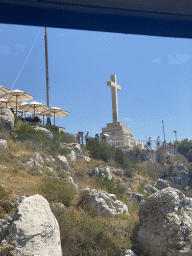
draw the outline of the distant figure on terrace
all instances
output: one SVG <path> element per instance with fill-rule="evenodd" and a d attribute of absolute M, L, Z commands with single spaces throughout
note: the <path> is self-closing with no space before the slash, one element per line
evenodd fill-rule
<path fill-rule="evenodd" d="M 105 142 L 106 137 L 105 136 L 103 133 L 102 137 L 102 141 Z"/>
<path fill-rule="evenodd" d="M 86 135 L 85 134 L 85 138 L 86 144 L 87 144 L 90 137 L 90 135 L 88 131 Z"/>
<path fill-rule="evenodd" d="M 78 141 L 79 145 L 80 143 L 81 132 L 78 132 L 76 137 Z"/>
<path fill-rule="evenodd" d="M 156 139 L 156 144 L 157 144 L 156 148 L 158 148 L 160 145 L 160 139 L 159 135 Z"/>
<path fill-rule="evenodd" d="M 83 133 L 85 132 L 81 132 L 80 139 L 81 144 L 83 144 Z"/>
<path fill-rule="evenodd" d="M 95 140 L 99 141 L 99 135 L 97 134 L 95 134 Z"/>
<path fill-rule="evenodd" d="M 146 140 L 147 139 L 147 142 L 145 146 L 147 148 L 151 148 L 151 137 L 147 138 L 146 137 L 145 135 Z"/>

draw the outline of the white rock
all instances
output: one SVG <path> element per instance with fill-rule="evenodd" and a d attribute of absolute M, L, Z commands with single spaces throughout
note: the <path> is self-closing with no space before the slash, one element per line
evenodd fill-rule
<path fill-rule="evenodd" d="M 1 129 L 10 133 L 12 133 L 14 128 L 14 116 L 11 110 L 9 109 L 3 108 L 5 109 L 0 109 L 0 129 Z"/>
<path fill-rule="evenodd" d="M 24 164 L 30 167 L 37 167 L 42 168 L 44 167 L 35 160 L 36 159 L 30 158 L 30 160 Z"/>
<path fill-rule="evenodd" d="M 2 149 L 7 151 L 8 150 L 7 141 L 3 139 L 0 139 L 0 148 L 2 148 Z"/>
<path fill-rule="evenodd" d="M 120 256 L 137 256 L 132 250 L 128 249 L 127 249 L 123 252 L 121 252 Z"/>
<path fill-rule="evenodd" d="M 56 160 L 58 163 L 62 168 L 64 170 L 68 172 L 69 172 L 69 165 L 67 160 L 65 156 L 58 155 L 56 159 Z"/>
<path fill-rule="evenodd" d="M 169 185 L 166 180 L 160 179 L 159 178 L 156 184 L 156 185 L 159 189 L 163 189 L 169 187 Z"/>
<path fill-rule="evenodd" d="M 53 141 L 53 135 L 48 129 L 41 127 L 36 126 L 34 129 L 37 130 L 45 132 L 48 140 Z"/>
<path fill-rule="evenodd" d="M 113 194 L 108 194 L 107 192 L 98 190 L 92 189 L 87 200 L 87 206 L 89 210 L 93 212 L 93 214 L 105 217 L 105 216 L 109 216 L 113 217 L 120 213 L 125 213 L 129 215 L 128 211 L 128 207 L 122 202 L 118 200 L 116 200 L 116 196 Z"/>
<path fill-rule="evenodd" d="M 19 205 L 7 230 L 7 235 L 1 243 L 2 244 L 10 243 L 12 240 L 16 240 L 14 252 L 14 256 L 63 256 L 61 246 L 59 225 L 55 217 L 51 211 L 49 204 L 45 198 L 40 195 L 35 195 L 30 197 L 23 199 Z"/>
<path fill-rule="evenodd" d="M 76 143 L 77 144 L 74 144 L 73 148 L 76 152 L 78 155 L 82 155 L 83 153 L 82 149 L 81 148 L 80 144 Z"/>
<path fill-rule="evenodd" d="M 89 162 L 91 161 L 91 158 L 87 156 L 83 155 L 81 156 L 83 157 L 81 157 L 84 161 Z"/>
<path fill-rule="evenodd" d="M 110 172 L 110 168 L 108 167 L 95 167 L 92 174 L 96 176 L 100 174 L 98 173 L 101 173 L 101 176 L 105 177 L 106 175 L 111 181 L 112 177 L 112 176 Z"/>
<path fill-rule="evenodd" d="M 75 184 L 72 177 L 67 177 L 69 178 L 65 178 L 65 182 L 66 181 L 70 183 L 77 189 L 79 188 L 79 184 Z"/>
<path fill-rule="evenodd" d="M 192 235 L 192 198 L 185 197 L 183 193 L 179 190 L 168 187 L 159 191 L 151 196 L 141 203 L 139 211 L 140 227 L 138 233 L 138 239 L 142 252 L 147 252 L 147 255 L 151 256 L 158 255 L 156 256 L 168 255 L 172 256 L 181 255 L 192 255 L 192 250 L 187 250 L 186 246 L 188 245 L 188 237 Z M 188 254 L 183 254 L 186 250 Z"/>
<path fill-rule="evenodd" d="M 44 161 L 40 154 L 39 153 L 35 153 L 34 155 L 37 161 L 43 163 L 44 163 Z"/>
<path fill-rule="evenodd" d="M 76 155 L 74 150 L 70 150 L 72 151 L 68 154 L 67 153 L 67 157 L 69 157 L 71 161 L 76 162 Z"/>

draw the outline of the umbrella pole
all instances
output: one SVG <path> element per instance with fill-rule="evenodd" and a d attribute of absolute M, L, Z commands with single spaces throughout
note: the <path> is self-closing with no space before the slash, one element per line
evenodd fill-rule
<path fill-rule="evenodd" d="M 55 111 L 54 113 L 54 127 L 55 125 Z"/>
<path fill-rule="evenodd" d="M 43 116 L 43 127 L 44 125 L 44 114 Z"/>
<path fill-rule="evenodd" d="M 16 116 L 17 114 L 17 94 L 16 96 Z"/>

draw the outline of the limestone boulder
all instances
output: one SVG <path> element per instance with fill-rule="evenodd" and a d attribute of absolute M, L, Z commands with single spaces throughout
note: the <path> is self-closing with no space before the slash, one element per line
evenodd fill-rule
<path fill-rule="evenodd" d="M 186 188 L 188 186 L 189 178 L 189 171 L 187 170 L 182 170 L 180 174 L 180 183 L 182 188 Z"/>
<path fill-rule="evenodd" d="M 65 181 L 72 184 L 77 190 L 79 188 L 79 184 L 75 184 L 75 183 L 72 177 L 67 177 L 69 178 L 65 178 Z"/>
<path fill-rule="evenodd" d="M 122 202 L 116 199 L 116 196 L 113 194 L 109 194 L 105 191 L 98 190 L 92 189 L 89 194 L 89 196 L 86 203 L 88 210 L 92 212 L 95 216 L 96 215 L 104 217 L 109 216 L 114 217 L 118 214 L 123 213 L 125 213 L 129 215 L 128 211 L 128 207 Z"/>
<path fill-rule="evenodd" d="M 190 247 L 190 243 L 189 239 L 192 235 L 192 198 L 185 197 L 183 193 L 179 190 L 168 187 L 161 190 L 149 197 L 144 201 L 140 205 L 139 213 L 140 225 L 138 233 L 138 240 L 141 250 L 146 253 L 150 256 L 163 256 L 161 255 L 168 256 L 192 255 L 192 250 Z"/>
<path fill-rule="evenodd" d="M 67 154 L 67 156 L 71 161 L 76 162 L 76 154 L 74 150 L 73 151 L 72 149 L 70 154 Z"/>
<path fill-rule="evenodd" d="M 44 161 L 40 154 L 39 153 L 35 153 L 34 155 L 37 161 L 43 163 L 44 163 Z"/>
<path fill-rule="evenodd" d="M 42 131 L 46 133 L 47 140 L 53 141 L 53 135 L 48 129 L 41 127 L 36 126 L 34 129 L 40 131 Z"/>
<path fill-rule="evenodd" d="M 13 132 L 14 126 L 14 116 L 11 110 L 9 109 L 0 109 L 0 129 L 8 132 L 11 134 Z"/>
<path fill-rule="evenodd" d="M 55 217 L 51 211 L 49 204 L 45 198 L 40 195 L 35 195 L 23 199 L 17 208 L 14 215 L 8 217 L 6 220 L 0 221 L 1 238 L 0 245 L 5 247 L 9 244 L 13 245 L 14 256 L 40 256 L 44 255 L 49 256 L 61 256 L 63 255 L 61 247 L 60 234 L 59 226 L 57 221 Z M 15 240 L 14 244 L 11 243 Z M 4 255 L 9 255 L 7 254 L 1 254 Z"/>
<path fill-rule="evenodd" d="M 0 149 L 7 151 L 8 150 L 7 141 L 3 139 L 0 139 Z"/>
<path fill-rule="evenodd" d="M 83 154 L 83 152 L 80 145 L 81 144 L 76 143 L 72 144 L 73 146 L 73 151 L 74 149 L 78 156 L 84 155 Z"/>
<path fill-rule="evenodd" d="M 101 172 L 101 176 L 103 177 L 107 176 L 109 180 L 110 179 L 111 181 L 112 177 L 111 172 L 110 173 L 110 168 L 108 167 L 95 167 L 92 173 L 92 175 L 98 176 Z"/>
<path fill-rule="evenodd" d="M 128 249 L 127 249 L 123 252 L 121 252 L 120 256 L 137 256 L 132 250 Z"/>
<path fill-rule="evenodd" d="M 137 203 L 139 203 L 144 200 L 144 199 L 143 195 L 135 192 L 129 192 L 131 191 L 127 192 L 128 197 L 133 201 Z"/>
<path fill-rule="evenodd" d="M 169 185 L 166 180 L 160 179 L 159 178 L 156 184 L 156 185 L 160 190 L 165 188 L 169 187 Z"/>
<path fill-rule="evenodd" d="M 36 159 L 30 158 L 31 159 L 24 164 L 30 167 L 37 167 L 42 168 L 44 167 L 35 160 Z"/>
<path fill-rule="evenodd" d="M 179 164 L 178 169 L 181 171 L 188 171 L 187 167 L 185 165 L 181 164 Z"/>
<path fill-rule="evenodd" d="M 83 155 L 81 157 L 84 161 L 89 162 L 91 161 L 91 158 L 87 156 Z"/>
<path fill-rule="evenodd" d="M 56 158 L 57 163 L 61 166 L 64 171 L 69 172 L 69 165 L 67 160 L 65 156 L 58 155 Z"/>

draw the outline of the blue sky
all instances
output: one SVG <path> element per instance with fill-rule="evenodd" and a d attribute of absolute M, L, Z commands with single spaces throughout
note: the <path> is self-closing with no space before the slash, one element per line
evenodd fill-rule
<path fill-rule="evenodd" d="M 75 134 L 80 130 L 85 132 L 89 131 L 92 136 L 101 132 L 102 128 L 112 121 L 111 90 L 105 83 L 110 80 L 110 74 L 117 74 L 117 82 L 121 87 L 121 91 L 118 92 L 119 120 L 131 128 L 135 139 L 142 140 L 149 136 L 154 140 L 159 135 L 163 140 L 162 120 L 164 120 L 166 140 L 173 141 L 175 137 L 173 130 L 177 131 L 178 140 L 186 138 L 192 139 L 192 105 L 191 101 L 192 89 L 191 83 L 192 63 L 192 44 L 190 39 L 182 39 L 120 34 L 52 28 L 48 28 L 48 45 L 50 92 L 50 107 L 55 106 L 70 111 L 69 116 L 56 119 L 56 124 L 66 128 L 66 132 Z M 44 37 L 44 28 L 24 26 L 0 24 L 1 35 L 0 40 L 0 85 L 10 88 L 23 90 L 33 95 L 33 100 L 46 104 L 46 83 Z"/>

